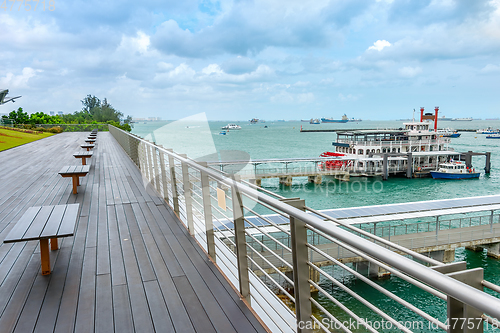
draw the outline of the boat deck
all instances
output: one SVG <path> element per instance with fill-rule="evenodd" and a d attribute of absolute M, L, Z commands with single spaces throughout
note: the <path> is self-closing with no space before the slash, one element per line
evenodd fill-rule
<path fill-rule="evenodd" d="M 99 132 L 94 150 L 89 174 L 82 178 L 77 194 L 72 194 L 71 181 L 56 173 L 65 165 L 77 165 L 81 162 L 72 156 L 89 133 L 63 133 L 8 150 L 0 153 L 0 182 L 2 190 L 0 194 L 0 332 L 241 332 L 266 332 L 265 328 L 183 226 L 167 204 L 149 187 L 145 187 L 140 172 L 108 132 Z M 52 274 L 45 276 L 41 275 L 39 241 L 4 244 L 3 240 L 24 212 L 32 206 L 80 203 L 75 237 L 60 239 L 60 250 L 50 252 Z"/>

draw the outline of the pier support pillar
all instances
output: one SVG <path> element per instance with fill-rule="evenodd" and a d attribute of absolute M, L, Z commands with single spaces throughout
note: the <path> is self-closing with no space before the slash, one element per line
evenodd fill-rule
<path fill-rule="evenodd" d="M 357 262 L 353 262 L 354 268 L 358 273 L 369 276 L 370 275 L 369 272 L 370 263 L 367 261 L 361 261 Z"/>
<path fill-rule="evenodd" d="M 292 176 L 288 176 L 284 177 L 279 177 L 279 183 L 284 185 L 287 186 L 291 186 L 292 184 Z"/>
<path fill-rule="evenodd" d="M 500 259 L 500 243 L 490 243 L 492 244 L 488 244 L 482 245 L 482 246 L 487 249 L 487 255 L 496 259 Z"/>
<path fill-rule="evenodd" d="M 413 164 L 413 160 L 412 153 L 410 152 L 408 152 L 407 157 L 407 168 L 406 177 L 408 178 L 412 178 L 413 172 L 412 168 Z"/>
<path fill-rule="evenodd" d="M 371 278 L 380 279 L 389 278 L 391 274 L 391 273 L 387 271 L 379 266 L 373 263 L 370 263 L 369 266 L 368 276 Z"/>
<path fill-rule="evenodd" d="M 444 250 L 443 263 L 449 263 L 454 261 L 455 259 L 455 249 L 447 249 L 449 250 Z"/>
<path fill-rule="evenodd" d="M 383 175 L 382 173 L 383 180 L 387 180 L 388 178 L 388 154 L 386 153 L 384 154 L 383 155 Z"/>
<path fill-rule="evenodd" d="M 444 263 L 448 263 L 454 261 L 455 255 L 455 249 L 446 249 L 448 250 L 429 251 L 431 252 L 423 253 L 423 254 L 431 258 Z"/>
<path fill-rule="evenodd" d="M 485 154 L 486 158 L 485 165 L 485 173 L 489 174 L 490 173 L 491 165 L 491 152 L 486 152 Z"/>
<path fill-rule="evenodd" d="M 468 151 L 465 155 L 465 159 L 466 167 L 471 168 L 472 166 L 472 151 Z"/>
<path fill-rule="evenodd" d="M 320 175 L 311 175 L 313 176 L 308 176 L 308 182 L 313 182 L 318 185 L 322 183 L 322 176 Z"/>

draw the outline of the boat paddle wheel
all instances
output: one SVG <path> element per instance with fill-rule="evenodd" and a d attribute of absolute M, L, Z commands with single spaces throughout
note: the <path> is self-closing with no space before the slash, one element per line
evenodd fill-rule
<path fill-rule="evenodd" d="M 320 162 L 318 164 L 318 168 L 323 171 L 330 170 L 339 170 L 346 166 L 347 166 L 350 161 L 346 160 L 326 160 L 328 161 Z M 320 157 L 340 157 L 345 156 L 345 154 L 333 152 L 325 152 L 320 155 Z"/>

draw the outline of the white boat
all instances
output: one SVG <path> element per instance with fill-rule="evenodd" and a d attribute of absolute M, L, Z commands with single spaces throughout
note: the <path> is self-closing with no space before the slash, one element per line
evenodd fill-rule
<path fill-rule="evenodd" d="M 450 137 L 455 138 L 460 137 L 461 134 L 459 133 L 455 130 L 448 128 L 444 128 L 446 129 L 439 129 L 435 132 L 437 133 L 442 137 Z"/>
<path fill-rule="evenodd" d="M 348 162 L 348 170 L 351 176 L 376 175 L 382 175 L 384 168 L 384 154 L 387 154 L 387 170 L 391 173 L 406 173 L 409 167 L 407 163 L 411 162 L 411 169 L 414 174 L 420 176 L 437 169 L 438 165 L 453 158 L 457 159 L 459 154 L 449 147 L 450 137 L 444 137 L 431 127 L 431 122 L 415 120 L 403 123 L 403 127 L 396 129 L 359 130 L 337 131 L 337 139 L 333 144 L 335 150 L 331 153 L 342 154 L 341 160 Z"/>
<path fill-rule="evenodd" d="M 490 127 L 486 128 L 488 129 L 481 129 L 476 131 L 476 134 L 489 134 L 487 135 L 494 134 L 500 134 L 500 130 L 498 129 L 496 129 L 496 130 Z"/>
<path fill-rule="evenodd" d="M 229 124 L 227 125 L 222 127 L 221 129 L 226 130 L 240 130 L 241 128 L 242 127 L 236 124 Z"/>
<path fill-rule="evenodd" d="M 435 179 L 460 179 L 475 178 L 479 178 L 480 173 L 475 171 L 475 169 L 467 167 L 465 163 L 454 161 L 439 164 L 439 168 L 435 171 L 431 171 L 431 176 Z"/>
<path fill-rule="evenodd" d="M 320 120 L 316 118 L 316 119 L 311 118 L 309 122 L 311 124 L 320 124 Z"/>
<path fill-rule="evenodd" d="M 491 135 L 487 135 L 486 138 L 489 139 L 500 139 L 500 134 L 489 134 Z"/>

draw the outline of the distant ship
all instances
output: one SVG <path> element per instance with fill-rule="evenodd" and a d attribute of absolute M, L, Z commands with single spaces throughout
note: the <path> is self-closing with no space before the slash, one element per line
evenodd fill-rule
<path fill-rule="evenodd" d="M 309 122 L 311 124 L 320 124 L 320 120 L 316 118 L 316 119 L 311 118 Z"/>
<path fill-rule="evenodd" d="M 469 118 L 456 118 L 450 119 L 453 121 L 471 121 L 474 119 L 471 117 L 467 117 Z"/>
<path fill-rule="evenodd" d="M 339 120 L 331 118 L 321 118 L 321 121 L 324 123 L 346 123 L 350 120 L 349 119 L 344 113 L 341 120 Z"/>
<path fill-rule="evenodd" d="M 255 118 L 251 119 L 250 122 L 251 124 L 255 124 L 258 123 L 259 119 Z"/>
<path fill-rule="evenodd" d="M 349 120 L 348 118 L 348 122 L 360 122 L 363 120 L 361 119 L 350 118 Z"/>
<path fill-rule="evenodd" d="M 438 120 L 443 121 L 451 121 L 454 119 L 452 118 L 447 118 L 444 116 L 440 117 L 439 116 Z"/>

